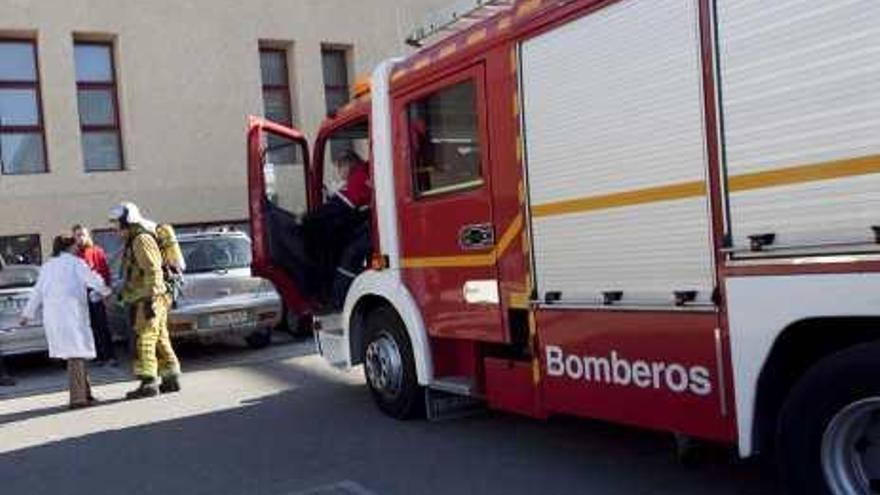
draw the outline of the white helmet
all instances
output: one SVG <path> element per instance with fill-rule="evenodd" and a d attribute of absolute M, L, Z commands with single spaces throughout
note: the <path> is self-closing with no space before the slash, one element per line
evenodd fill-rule
<path fill-rule="evenodd" d="M 139 225 L 147 230 L 154 231 L 156 227 L 156 223 L 149 220 L 144 217 L 135 203 L 127 202 L 123 202 L 110 208 L 109 216 L 112 221 L 118 221 L 129 224 L 134 224 Z"/>

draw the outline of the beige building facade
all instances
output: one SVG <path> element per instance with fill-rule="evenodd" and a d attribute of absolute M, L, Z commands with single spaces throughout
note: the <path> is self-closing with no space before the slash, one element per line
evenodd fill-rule
<path fill-rule="evenodd" d="M 53 236 L 79 222 L 98 228 L 107 227 L 107 209 L 124 199 L 138 203 L 151 218 L 180 225 L 238 221 L 247 219 L 245 133 L 247 115 L 261 115 L 267 105 L 313 136 L 332 101 L 324 96 L 335 91 L 338 101 L 341 82 L 349 84 L 384 58 L 410 52 L 403 41 L 408 31 L 429 14 L 449 3 L 445 0 L 0 0 L 0 139 L 5 157 L 0 183 L 0 254 L 18 253 L 38 235 L 44 259 Z M 34 70 L 28 68 L 27 46 L 32 46 Z"/>

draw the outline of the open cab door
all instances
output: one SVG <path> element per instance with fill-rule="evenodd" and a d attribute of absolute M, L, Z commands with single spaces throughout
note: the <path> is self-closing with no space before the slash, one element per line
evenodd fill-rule
<path fill-rule="evenodd" d="M 266 278 L 273 283 L 283 299 L 289 314 L 304 315 L 309 313 L 313 303 L 307 293 L 303 280 L 297 280 L 292 269 L 288 265 L 293 262 L 291 254 L 301 249 L 288 234 L 297 228 L 297 218 L 307 210 L 310 203 L 319 199 L 308 185 L 309 165 L 310 158 L 307 139 L 300 131 L 257 117 L 249 117 L 247 140 L 248 166 L 248 195 L 253 257 L 251 270 L 255 276 Z"/>

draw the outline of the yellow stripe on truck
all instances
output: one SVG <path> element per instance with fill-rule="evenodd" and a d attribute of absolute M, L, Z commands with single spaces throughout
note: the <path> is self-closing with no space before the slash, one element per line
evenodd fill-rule
<path fill-rule="evenodd" d="M 442 256 L 403 258 L 401 261 L 402 268 L 439 268 L 462 267 L 478 267 L 491 266 L 495 264 L 495 259 L 494 252 L 478 255 Z"/>
<path fill-rule="evenodd" d="M 523 214 L 518 214 L 491 251 L 483 254 L 448 256 L 416 257 L 403 258 L 400 265 L 404 268 L 435 268 L 458 267 L 483 267 L 495 265 L 498 258 L 504 254 L 523 229 Z"/>
<path fill-rule="evenodd" d="M 730 177 L 728 181 L 730 192 L 737 192 L 772 187 L 835 179 L 880 173 L 880 155 L 872 155 L 863 157 L 790 167 L 769 171 L 765 171 L 739 175 Z"/>
<path fill-rule="evenodd" d="M 880 154 L 863 157 L 790 167 L 773 170 L 738 175 L 727 178 L 729 192 L 737 192 L 880 173 Z M 609 209 L 706 196 L 707 185 L 701 181 L 687 182 L 542 204 L 532 206 L 532 215 L 536 218 Z M 483 267 L 493 266 L 523 229 L 523 217 L 520 213 L 512 222 L 492 251 L 482 254 L 466 255 L 404 258 L 401 263 L 403 268 Z"/>
<path fill-rule="evenodd" d="M 767 171 L 755 172 L 728 177 L 728 188 L 730 192 L 738 192 L 782 186 L 880 173 L 880 154 L 864 157 L 788 167 Z M 537 218 L 599 210 L 705 196 L 707 187 L 704 182 L 694 181 L 609 194 L 541 204 L 532 206 L 532 215 Z"/>
<path fill-rule="evenodd" d="M 537 217 L 543 217 L 607 209 L 703 196 L 706 194 L 706 186 L 704 182 L 691 182 L 655 187 L 563 201 L 541 204 L 532 207 L 532 216 Z"/>

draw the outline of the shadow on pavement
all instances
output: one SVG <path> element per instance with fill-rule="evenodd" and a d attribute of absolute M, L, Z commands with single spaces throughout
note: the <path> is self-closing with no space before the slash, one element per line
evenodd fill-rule
<path fill-rule="evenodd" d="M 71 412 L 67 405 L 61 405 L 29 410 L 6 414 L 0 414 L 0 425 L 12 423 L 46 416 Z M 103 407 L 125 401 L 121 398 L 108 400 L 101 400 L 93 405 L 86 409 Z"/>
<path fill-rule="evenodd" d="M 320 487 L 356 487 L 362 494 L 557 494 L 566 493 L 683 495 L 711 493 L 717 495 L 778 493 L 778 487 L 757 465 L 732 462 L 725 450 L 713 455 L 701 469 L 684 469 L 674 463 L 669 436 L 588 421 L 563 419 L 540 422 L 499 414 L 436 423 L 392 420 L 377 412 L 360 380 L 313 365 L 313 359 L 262 363 L 247 370 L 289 383 L 292 389 L 245 403 L 234 409 L 82 436 L 0 455 L 0 477 L 3 494 L 138 494 L 285 495 L 299 493 L 332 493 Z M 164 403 L 144 400 L 137 407 L 158 407 Z M 190 389 L 174 400 L 199 391 Z"/>
<path fill-rule="evenodd" d="M 175 348 L 182 362 L 185 372 L 246 364 L 303 354 L 303 349 L 311 353 L 311 346 L 301 349 L 295 345 L 310 341 L 311 337 L 294 339 L 284 332 L 274 332 L 273 337 L 274 344 L 267 348 L 257 350 L 251 349 L 232 339 L 219 340 L 205 343 L 191 342 L 177 342 Z M 0 404 L 6 399 L 20 398 L 57 392 L 67 391 L 68 381 L 65 363 L 60 360 L 50 359 L 45 353 L 4 357 L 5 363 L 18 383 L 11 387 L 0 387 Z M 115 353 L 122 358 L 118 366 L 105 365 L 101 366 L 89 365 L 90 380 L 95 385 L 102 385 L 124 382 L 135 382 L 132 372 L 131 360 L 124 346 L 118 346 Z"/>

